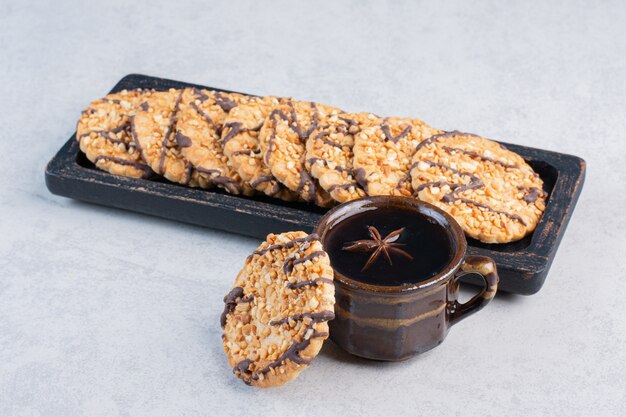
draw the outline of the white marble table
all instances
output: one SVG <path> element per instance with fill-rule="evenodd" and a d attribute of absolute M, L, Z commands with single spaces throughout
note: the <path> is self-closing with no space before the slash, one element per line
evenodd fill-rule
<path fill-rule="evenodd" d="M 624 415 L 626 384 L 626 215 L 626 133 L 626 3 L 619 0 L 593 6 L 575 2 L 528 1 L 516 6 L 494 1 L 441 3 L 323 2 L 273 4 L 193 1 L 153 2 L 0 1 L 0 246 L 0 416 L 239 416 L 258 415 L 373 416 L 378 415 L 609 416 Z M 260 94 L 289 95 L 380 114 L 419 116 L 437 127 L 470 131 L 512 142 L 578 155 L 588 160 L 586 186 L 543 289 L 532 297 L 501 295 L 482 312 L 455 327 L 443 346 L 405 363 L 373 363 L 350 357 L 328 342 L 311 368 L 288 386 L 266 391 L 251 389 L 232 377 L 222 352 L 218 321 L 222 298 L 256 240 L 67 200 L 50 194 L 43 183 L 44 166 L 72 132 L 81 107 L 107 91 L 122 76 L 133 71 Z"/>

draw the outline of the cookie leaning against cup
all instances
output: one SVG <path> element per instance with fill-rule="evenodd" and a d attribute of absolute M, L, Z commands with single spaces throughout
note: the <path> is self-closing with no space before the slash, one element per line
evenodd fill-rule
<path fill-rule="evenodd" d="M 321 121 L 319 126 L 312 132 L 306 143 L 306 151 L 305 166 L 312 176 L 318 180 L 320 186 L 329 193 L 334 200 L 341 203 L 363 197 L 367 194 L 356 180 L 353 167 L 353 155 L 354 137 L 360 133 L 364 128 L 378 120 L 378 116 L 368 113 L 333 113 Z"/>
<path fill-rule="evenodd" d="M 411 171 L 412 183 L 416 196 L 421 200 L 434 204 L 451 214 L 460 224 L 468 236 L 489 243 L 503 243 L 519 240 L 534 230 L 545 208 L 547 194 L 543 190 L 543 181 L 521 157 L 497 143 L 472 134 L 463 133 L 454 131 L 433 136 L 419 145 L 413 157 Z"/>
<path fill-rule="evenodd" d="M 224 155 L 220 138 L 224 122 L 229 112 L 239 104 L 259 99 L 233 93 L 221 93 L 209 90 L 190 88 L 184 90 L 175 128 L 175 140 L 181 155 L 187 159 L 193 166 L 199 177 L 208 183 L 216 185 L 232 194 L 253 195 L 253 189 L 239 177 L 236 171 L 227 164 L 228 158 Z"/>
<path fill-rule="evenodd" d="M 333 272 L 328 256 L 324 251 L 317 235 L 308 235 L 303 232 L 288 232 L 280 234 L 271 234 L 247 259 L 244 267 L 237 276 L 234 286 L 224 299 L 225 307 L 220 321 L 223 331 L 223 346 L 233 373 L 247 384 L 259 387 L 269 387 L 281 385 L 293 379 L 308 366 L 318 353 L 329 332 L 327 321 L 334 318 L 334 295 Z"/>
<path fill-rule="evenodd" d="M 154 92 L 150 90 L 138 90 L 124 90 L 120 92 L 110 94 L 93 102 L 83 111 L 77 124 L 76 135 L 81 150 L 87 157 L 98 168 L 116 175 L 139 178 L 148 178 L 154 175 L 153 170 L 143 161 L 132 140 L 130 120 L 142 102 Z"/>
<path fill-rule="evenodd" d="M 334 202 L 329 194 L 323 188 L 319 187 L 315 179 L 310 175 L 306 169 L 304 160 L 306 151 L 305 144 L 313 130 L 319 126 L 319 121 L 333 113 L 339 113 L 340 109 L 316 103 L 290 100 L 275 107 L 266 119 L 260 133 L 260 145 L 264 162 L 270 169 L 274 177 L 289 189 L 295 192 L 305 201 L 324 207 L 332 206 Z"/>
<path fill-rule="evenodd" d="M 383 118 L 379 123 L 365 129 L 357 135 L 353 149 L 354 157 L 353 164 L 357 180 L 369 196 L 388 195 L 409 196 L 413 194 L 411 186 L 410 170 L 411 158 L 417 145 L 424 140 L 440 132 L 417 119 L 397 118 Z"/>

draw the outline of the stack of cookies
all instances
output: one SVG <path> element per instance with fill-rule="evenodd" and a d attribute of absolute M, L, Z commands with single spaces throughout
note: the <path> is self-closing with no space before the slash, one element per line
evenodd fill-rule
<path fill-rule="evenodd" d="M 429 202 L 447 211 L 461 224 L 467 235 L 487 243 L 504 243 L 520 239 L 534 230 L 545 208 L 546 198 L 542 180 L 522 158 L 499 144 L 475 135 L 438 130 L 417 119 L 389 117 L 382 118 L 369 113 L 348 113 L 332 106 L 277 97 L 257 97 L 193 88 L 166 91 L 134 90 L 110 94 L 92 103 L 83 111 L 77 127 L 77 139 L 83 152 L 98 168 L 117 175 L 139 178 L 162 177 L 172 182 L 194 187 L 208 188 L 219 187 L 232 194 L 250 196 L 258 193 L 289 201 L 300 201 L 326 207 L 370 195 L 395 195 L 413 197 Z"/>

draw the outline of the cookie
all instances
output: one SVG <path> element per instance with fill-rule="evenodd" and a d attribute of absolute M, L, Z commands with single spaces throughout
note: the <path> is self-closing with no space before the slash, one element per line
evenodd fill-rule
<path fill-rule="evenodd" d="M 238 106 L 231 110 L 225 119 L 221 137 L 223 151 L 228 160 L 229 165 L 238 173 L 240 177 L 254 189 L 269 196 L 288 201 L 294 201 L 298 199 L 298 195 L 285 187 L 276 180 L 269 169 L 262 160 L 259 142 L 259 133 L 264 121 L 273 109 L 282 101 L 275 97 L 265 97 Z"/>
<path fill-rule="evenodd" d="M 329 333 L 327 321 L 334 319 L 334 296 L 333 273 L 328 256 L 324 251 L 317 235 L 308 235 L 303 232 L 288 232 L 276 235 L 272 233 L 247 259 L 244 267 L 238 275 L 233 288 L 224 298 L 225 308 L 221 318 L 221 325 L 223 329 L 223 346 L 233 373 L 247 384 L 259 387 L 269 387 L 281 385 L 295 378 L 316 356 Z"/>
<path fill-rule="evenodd" d="M 374 125 L 365 129 L 356 136 L 353 150 L 354 156 L 353 165 L 356 179 L 368 195 L 389 195 L 408 196 L 412 195 L 411 181 L 409 171 L 412 156 L 417 145 L 424 140 L 433 135 L 440 132 L 417 119 L 395 118 L 384 118 Z"/>
<path fill-rule="evenodd" d="M 534 230 L 545 208 L 547 195 L 543 188 L 543 182 L 522 157 L 508 150 L 502 145 L 475 135 L 455 131 L 436 135 L 419 144 L 412 160 L 411 175 L 415 195 L 421 200 L 434 204 L 451 214 L 460 224 L 468 236 L 486 243 L 503 243 L 519 240 Z"/>
<path fill-rule="evenodd" d="M 139 89 L 110 94 L 101 99 L 94 101 L 83 111 L 77 124 L 76 135 L 81 150 L 87 157 L 98 168 L 116 175 L 138 178 L 148 178 L 154 175 L 152 169 L 143 161 L 132 140 L 130 119 L 134 114 L 139 105 L 152 94 L 152 91 Z"/>
<path fill-rule="evenodd" d="M 193 169 L 193 166 L 181 153 L 176 140 L 176 126 L 184 91 L 171 89 L 167 91 L 154 93 L 141 105 L 140 109 L 131 119 L 131 126 L 134 142 L 144 161 L 158 174 L 173 182 L 194 187 L 210 188 L 212 183 L 199 176 L 197 171 Z"/>
<path fill-rule="evenodd" d="M 271 111 L 270 115 L 266 118 L 260 133 L 260 146 L 264 161 L 275 178 L 289 189 L 297 193 L 304 201 L 312 203 L 322 207 L 330 207 L 333 203 L 332 198 L 323 188 L 319 187 L 316 181 L 307 171 L 305 165 L 306 142 L 312 132 L 319 126 L 320 120 L 333 113 L 339 113 L 339 109 L 311 102 L 303 102 L 290 100 L 280 104 Z"/>
<path fill-rule="evenodd" d="M 239 104 L 254 99 L 250 97 L 238 94 L 229 94 L 212 91 L 188 88 L 184 90 L 175 126 L 175 141 L 181 155 L 189 161 L 197 173 L 204 181 L 225 189 L 232 194 L 253 195 L 253 190 L 248 183 L 243 181 L 236 171 L 227 164 L 228 158 L 224 155 L 221 142 L 221 134 L 224 122 L 229 112 Z"/>
<path fill-rule="evenodd" d="M 376 121 L 378 117 L 372 114 L 364 113 L 353 114 L 349 113 L 334 113 L 324 119 L 321 123 L 311 134 L 306 143 L 306 151 L 305 166 L 307 171 L 318 180 L 320 186 L 331 195 L 334 200 L 341 203 L 363 197 L 367 194 L 356 180 L 353 168 L 353 155 L 354 137 L 360 133 L 364 128 Z"/>

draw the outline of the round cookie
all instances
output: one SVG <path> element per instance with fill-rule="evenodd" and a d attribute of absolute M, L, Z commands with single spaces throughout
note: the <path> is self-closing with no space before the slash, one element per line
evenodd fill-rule
<path fill-rule="evenodd" d="M 329 193 L 334 200 L 341 203 L 363 197 L 367 194 L 356 180 L 353 168 L 353 155 L 354 137 L 361 132 L 363 128 L 373 123 L 379 118 L 373 114 L 365 113 L 352 114 L 348 113 L 334 113 L 324 119 L 321 124 L 311 134 L 306 143 L 306 150 L 305 167 L 312 176 L 318 180 L 320 186 Z"/>
<path fill-rule="evenodd" d="M 353 149 L 354 157 L 353 165 L 357 181 L 369 195 L 388 195 L 411 196 L 412 192 L 409 170 L 413 153 L 418 144 L 429 137 L 440 132 L 417 119 L 397 118 L 384 118 L 374 125 L 365 129 L 356 136 Z"/>
<path fill-rule="evenodd" d="M 235 170 L 228 166 L 226 157 L 223 152 L 220 137 L 224 121 L 230 111 L 240 103 L 246 102 L 253 99 L 239 94 L 229 94 L 189 88 L 184 90 L 175 127 L 175 140 L 181 155 L 191 163 L 197 173 L 205 182 L 214 184 L 225 189 L 232 194 L 253 195 L 253 189 L 241 179 Z"/>
<path fill-rule="evenodd" d="M 306 141 L 313 130 L 319 126 L 319 121 L 331 114 L 341 112 L 335 108 L 311 102 L 303 102 L 290 100 L 275 107 L 265 121 L 260 133 L 260 145 L 263 156 L 263 160 L 270 170 L 274 177 L 289 189 L 297 193 L 304 201 L 312 203 L 322 207 L 329 207 L 334 203 L 330 195 L 316 183 L 305 168 Z"/>
<path fill-rule="evenodd" d="M 141 109 L 131 118 L 131 125 L 134 143 L 145 161 L 154 171 L 170 181 L 194 187 L 198 186 L 209 188 L 213 185 L 200 176 L 193 166 L 181 153 L 176 140 L 176 124 L 183 97 L 184 90 L 171 89 L 167 91 L 154 93 L 141 105 Z"/>
<path fill-rule="evenodd" d="M 281 385 L 293 379 L 310 364 L 319 351 L 329 332 L 327 321 L 334 318 L 334 295 L 333 272 L 328 256 L 324 251 L 317 235 L 308 235 L 303 232 L 289 232 L 276 235 L 272 233 L 247 259 L 244 267 L 237 276 L 234 287 L 224 298 L 225 308 L 221 318 L 221 325 L 223 329 L 223 346 L 233 373 L 247 384 L 259 387 L 268 387 Z"/>
<path fill-rule="evenodd" d="M 415 195 L 421 200 L 434 204 L 451 214 L 460 224 L 468 236 L 486 243 L 503 243 L 519 240 L 534 230 L 545 208 L 547 194 L 543 190 L 543 182 L 522 157 L 508 150 L 502 145 L 475 135 L 455 131 L 436 135 L 419 144 L 412 160 L 411 175 Z"/>
<path fill-rule="evenodd" d="M 238 173 L 240 177 L 254 189 L 267 195 L 287 201 L 294 201 L 298 199 L 297 194 L 287 189 L 275 179 L 270 170 L 263 162 L 259 142 L 259 133 L 264 121 L 274 107 L 278 105 L 281 99 L 274 97 L 264 97 L 264 98 L 247 102 L 236 107 L 230 111 L 224 122 L 221 139 L 224 154 L 228 159 L 229 165 Z"/>
<path fill-rule="evenodd" d="M 137 89 L 139 90 L 124 90 L 117 93 L 113 93 L 93 102 L 83 111 L 77 124 L 76 135 L 81 150 L 87 157 L 98 168 L 116 175 L 139 178 L 148 178 L 154 175 L 152 169 L 143 161 L 132 140 L 130 124 L 130 119 L 143 101 L 151 95 L 153 91 Z"/>

